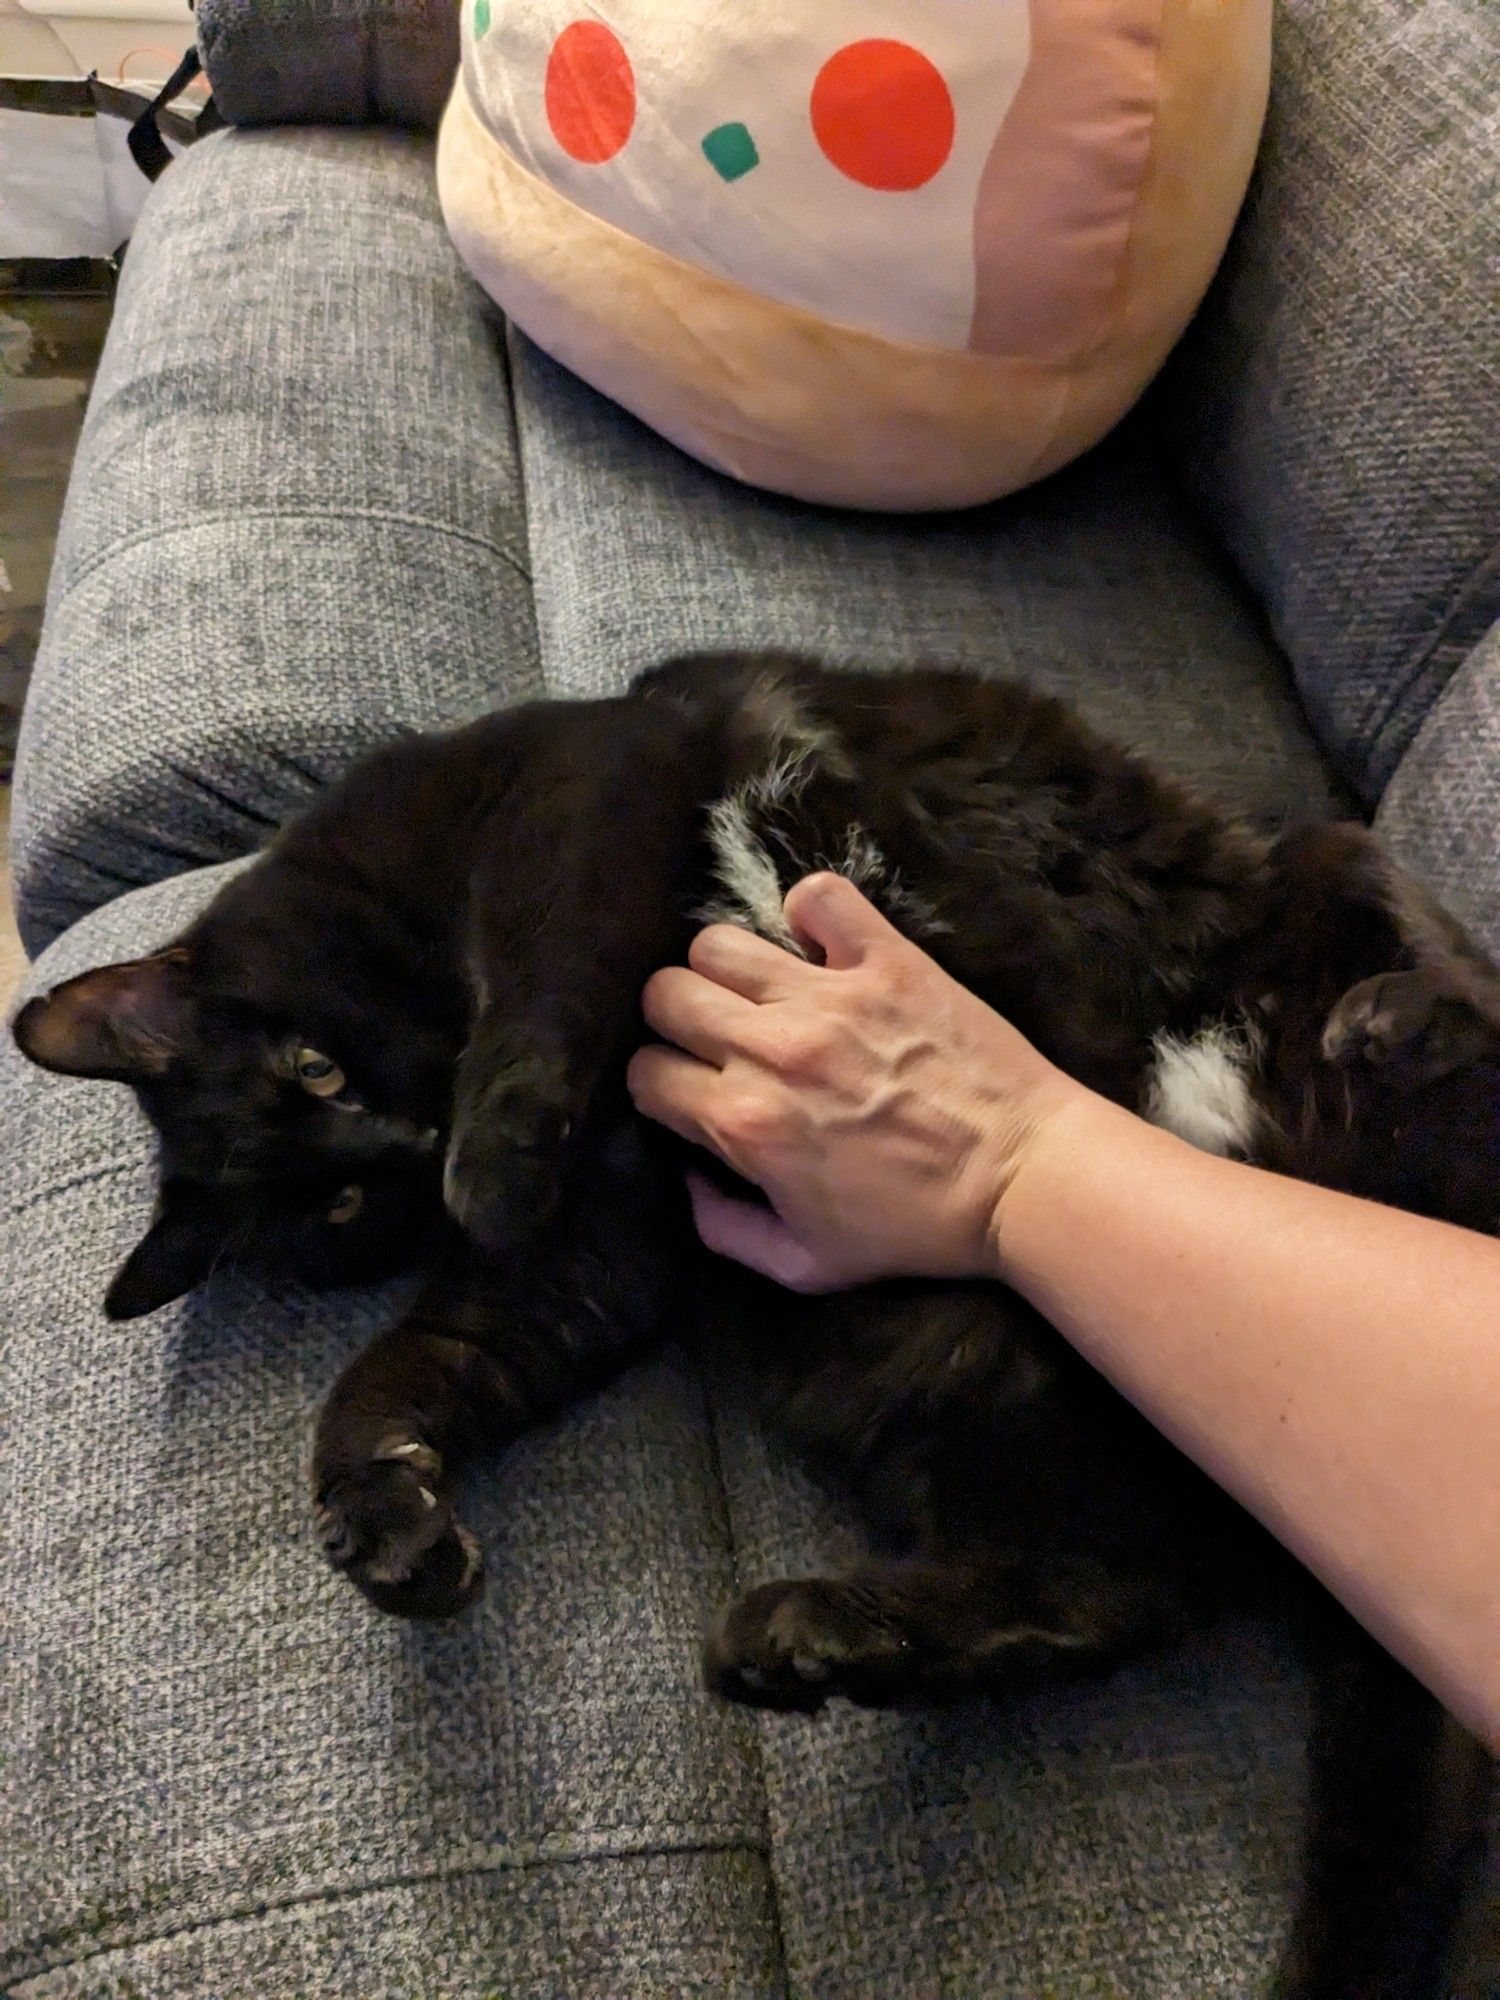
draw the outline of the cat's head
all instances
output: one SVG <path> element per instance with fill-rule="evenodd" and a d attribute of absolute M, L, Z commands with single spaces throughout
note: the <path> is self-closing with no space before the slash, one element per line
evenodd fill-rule
<path fill-rule="evenodd" d="M 441 1158 L 454 1051 L 451 1023 L 413 1017 L 398 988 L 347 945 L 330 944 L 326 960 L 297 925 L 266 926 L 241 892 L 222 901 L 175 945 L 151 956 L 86 972 L 27 1004 L 13 1025 L 21 1052 L 46 1070 L 131 1085 L 159 1134 L 161 1179 L 156 1218 L 109 1285 L 104 1308 L 112 1319 L 135 1317 L 185 1294 L 219 1268 L 243 1264 L 275 1270 L 319 1287 L 362 1282 L 393 1274 L 431 1255 L 446 1225 L 441 1198 Z M 262 902 L 258 885 L 247 885 L 252 905 Z"/>

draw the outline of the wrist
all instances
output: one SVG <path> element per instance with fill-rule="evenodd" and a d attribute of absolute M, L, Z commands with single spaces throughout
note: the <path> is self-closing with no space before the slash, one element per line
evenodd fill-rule
<path fill-rule="evenodd" d="M 987 1259 L 992 1276 L 1023 1290 L 1025 1275 L 1042 1271 L 1062 1248 L 1054 1227 L 1064 1192 L 1073 1191 L 1106 1161 L 1108 1172 L 1118 1172 L 1118 1154 L 1143 1127 L 1136 1116 L 1070 1079 L 1058 1077 L 1058 1087 L 1030 1123 L 1027 1134 L 1015 1150 L 991 1208 L 987 1236 Z"/>

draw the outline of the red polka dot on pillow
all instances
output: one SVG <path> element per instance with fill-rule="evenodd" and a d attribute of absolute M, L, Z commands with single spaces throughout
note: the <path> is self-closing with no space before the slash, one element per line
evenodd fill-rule
<path fill-rule="evenodd" d="M 552 133 L 565 152 L 582 164 L 600 164 L 614 157 L 629 139 L 636 117 L 636 82 L 627 52 L 617 36 L 599 21 L 575 20 L 558 35 L 549 54 L 545 82 L 545 109 Z"/>
<path fill-rule="evenodd" d="M 870 39 L 846 45 L 829 58 L 814 81 L 810 110 L 815 137 L 830 162 L 849 178 L 871 189 L 894 192 L 911 191 L 931 180 L 947 161 L 955 138 L 955 113 L 951 94 L 941 73 L 925 55 L 906 43 L 885 39 Z"/>

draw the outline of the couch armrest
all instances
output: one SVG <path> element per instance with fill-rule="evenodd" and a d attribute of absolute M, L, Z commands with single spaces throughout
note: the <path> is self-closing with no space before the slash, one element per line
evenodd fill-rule
<path fill-rule="evenodd" d="M 1402 861 L 1419 875 L 1500 961 L 1500 626 L 1498 622 L 1453 675 L 1390 779 L 1376 816 L 1376 826 Z"/>
<path fill-rule="evenodd" d="M 230 124 L 321 123 L 387 123 L 435 129 L 452 83 L 459 57 L 459 12 L 454 0 L 199 0 L 197 12 L 200 51 L 219 111 Z"/>

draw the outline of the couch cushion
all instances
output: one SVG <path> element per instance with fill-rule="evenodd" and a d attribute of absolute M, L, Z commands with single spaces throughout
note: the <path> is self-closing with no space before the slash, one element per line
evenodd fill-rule
<path fill-rule="evenodd" d="M 1401 859 L 1426 881 L 1500 963 L 1500 626 L 1498 622 L 1455 674 L 1400 763 L 1383 796 L 1374 824 Z"/>
<path fill-rule="evenodd" d="M 246 1913 L 146 1935 L 140 1943 L 89 1950 L 5 1988 L 9 2000 L 664 2000 L 768 2000 L 785 1991 L 767 1909 L 764 1865 L 759 1856 L 736 1845 L 721 1849 L 625 1857 L 617 1853 L 508 1861 L 477 1853 L 454 1864 L 440 1854 L 436 1873 L 300 1901 L 259 1903 Z"/>
<path fill-rule="evenodd" d="M 1018 676 L 1074 700 L 1091 719 L 1232 800 L 1272 812 L 1326 810 L 1331 785 L 1279 656 L 1249 602 L 1166 485 L 1132 428 L 1042 486 L 994 506 L 944 518 L 894 518 L 821 510 L 753 493 L 691 461 L 513 335 L 512 367 L 525 480 L 539 636 L 548 687 L 571 695 L 617 689 L 633 673 L 680 650 L 764 646 L 806 652 L 834 665 L 898 666 L 923 660 Z"/>
<path fill-rule="evenodd" d="M 1267 609 L 1318 731 L 1348 777 L 1373 802 L 1445 684 L 1500 610 L 1500 367 L 1495 312 L 1500 226 L 1496 163 L 1500 153 L 1500 9 L 1490 0 L 1282 0 L 1276 12 L 1271 104 L 1259 169 L 1221 274 L 1153 402 L 1173 430 L 1185 479 Z"/>
<path fill-rule="evenodd" d="M 834 664 L 899 664 L 923 657 L 1018 674 L 1076 699 L 1090 715 L 1223 795 L 1272 814 L 1327 811 L 1330 786 L 1277 654 L 1244 599 L 1129 434 L 1039 491 L 947 522 L 874 519 L 772 502 L 705 471 L 517 341 L 513 363 L 544 671 L 555 692 L 595 693 L 680 648 L 766 645 L 805 649 Z M 851 2000 L 870 1994 L 1120 1994 L 1143 2000 L 1253 1992 L 1285 1922 L 1299 1826 L 1305 1691 L 1277 1633 L 1246 1623 L 1102 1684 L 1052 1692 L 1016 1707 L 968 1704 L 946 1714 L 878 1715 L 836 1706 L 811 1730 L 802 1718 L 759 1717 L 778 1907 L 791 1990 Z M 719 1448 L 742 1583 L 811 1572 L 848 1546 L 848 1525 L 774 1449 L 734 1395 L 716 1396 Z"/>
<path fill-rule="evenodd" d="M 781 1935 L 792 1993 L 844 2000 L 883 1996 L 1095 2000 L 1245 2000 L 1263 1990 L 1289 1917 L 1302 1823 L 1307 1692 L 1284 1631 L 1247 1618 L 1109 1676 L 1011 1701 L 896 1714 L 832 1705 L 811 1729 L 803 1717 L 758 1716 Z M 845 1521 L 729 1395 L 719 1403 L 718 1445 L 741 1584 L 818 1573 L 849 1546 Z"/>
<path fill-rule="evenodd" d="M 730 1542 L 701 1391 L 680 1360 L 658 1362 L 522 1445 L 477 1485 L 469 1516 L 489 1549 L 491 1584 L 482 1609 L 460 1623 L 417 1626 L 381 1618 L 324 1566 L 310 1532 L 304 1470 L 313 1408 L 340 1365 L 389 1318 L 395 1295 L 268 1290 L 226 1272 L 192 1299 L 142 1320 L 111 1326 L 99 1312 L 106 1277 L 148 1220 L 153 1180 L 148 1134 L 126 1091 L 47 1078 L 23 1063 L 6 1037 L 0 1064 L 0 1232 L 0 1406 L 6 1438 L 0 1584 L 8 1652 L 0 1687 L 0 1988 L 24 1996 L 252 1996 L 257 2000 L 434 2000 L 437 1994 L 656 2000 L 668 1992 L 757 2000 L 782 1986 L 751 1725 L 701 1690 L 696 1661 L 705 1620 L 733 1585 Z M 222 870 L 139 890 L 83 922 L 41 961 L 37 983 L 163 942 L 202 905 Z"/>
<path fill-rule="evenodd" d="M 198 41 L 217 106 L 230 124 L 384 122 L 435 128 L 452 83 L 459 56 L 459 15 L 450 0 L 197 0 Z"/>
<path fill-rule="evenodd" d="M 17 888 L 25 936 L 32 950 L 121 888 L 250 849 L 294 805 L 370 743 L 535 689 L 536 670 L 522 509 L 505 372 L 487 305 L 454 259 L 437 209 L 429 144 L 394 132 L 286 131 L 226 133 L 199 144 L 161 180 L 134 239 L 82 439 L 56 556 L 49 610 L 20 744 L 14 832 Z"/>

